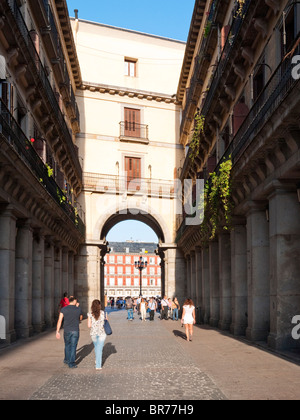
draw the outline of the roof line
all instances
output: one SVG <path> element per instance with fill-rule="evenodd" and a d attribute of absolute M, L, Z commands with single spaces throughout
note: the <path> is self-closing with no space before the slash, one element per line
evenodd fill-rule
<path fill-rule="evenodd" d="M 126 32 L 138 34 L 149 37 L 156 38 L 171 42 L 179 43 L 184 45 L 187 43 L 184 41 L 178 40 L 170 38 L 152 34 L 149 34 L 144 32 L 128 29 L 101 23 L 87 20 L 83 19 L 78 19 L 79 22 L 87 23 L 95 25 L 112 29 L 114 29 Z M 70 16 L 70 20 L 75 20 L 75 18 Z"/>

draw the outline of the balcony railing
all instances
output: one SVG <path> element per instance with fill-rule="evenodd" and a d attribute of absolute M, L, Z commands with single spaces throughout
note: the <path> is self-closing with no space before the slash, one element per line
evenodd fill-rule
<path fill-rule="evenodd" d="M 121 123 L 120 121 L 120 140 L 128 141 L 132 140 L 133 141 L 141 141 L 147 143 L 149 142 L 148 134 L 149 128 L 148 130 L 148 125 L 140 124 L 133 122 L 126 121 L 122 121 Z"/>
<path fill-rule="evenodd" d="M 137 178 L 131 177 L 105 174 L 89 173 L 83 173 L 83 189 L 88 191 L 117 194 L 125 194 L 123 193 L 154 196 L 159 196 L 171 198 L 176 198 L 175 184 L 174 181 L 170 181 L 146 178 Z"/>
<path fill-rule="evenodd" d="M 218 173 L 222 162 L 231 158 L 234 166 L 235 166 L 245 151 L 253 144 L 257 135 L 277 109 L 288 96 L 299 81 L 294 77 L 292 72 L 294 65 L 290 57 L 281 62 L 271 77 L 269 81 L 254 104 L 243 123 L 216 167 L 214 172 Z M 177 238 L 177 243 L 187 228 L 185 217 L 184 217 L 180 226 L 177 231 Z M 294 55 L 300 55 L 300 45 L 298 45 L 294 52 Z M 300 36 L 299 35 L 295 40 L 295 45 Z"/>
<path fill-rule="evenodd" d="M 75 226 L 84 237 L 85 234 L 85 225 L 76 213 L 74 208 L 68 201 L 67 197 L 57 184 L 53 177 L 49 177 L 47 168 L 22 130 L 4 103 L 0 99 L 0 132 L 6 139 L 37 178 L 37 182 L 40 182 L 60 207 L 69 218 L 71 219 Z"/>
<path fill-rule="evenodd" d="M 66 145 L 75 168 L 76 168 L 77 175 L 81 180 L 82 170 L 78 157 L 77 152 L 75 149 L 70 131 L 67 125 L 58 103 L 54 92 L 48 79 L 47 73 L 39 57 L 23 17 L 16 0 L 7 0 L 10 6 L 20 32 L 21 33 L 28 50 L 29 55 L 34 65 L 37 70 L 37 74 L 39 81 L 43 88 L 46 96 L 54 112 L 53 113 L 62 132 L 65 145 Z"/>

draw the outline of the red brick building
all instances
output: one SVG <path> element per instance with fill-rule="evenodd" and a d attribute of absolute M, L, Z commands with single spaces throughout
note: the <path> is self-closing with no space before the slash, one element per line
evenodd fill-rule
<path fill-rule="evenodd" d="M 147 266 L 142 273 L 142 293 L 144 297 L 157 296 L 161 296 L 161 274 L 160 257 L 154 253 L 157 245 L 153 243 L 115 242 L 109 244 L 111 251 L 106 257 L 105 274 L 105 293 L 108 298 L 113 297 L 120 297 L 124 298 L 127 296 L 138 297 L 140 293 L 140 274 L 139 270 L 135 268 L 135 263 L 142 256 L 145 262 L 147 262 Z"/>

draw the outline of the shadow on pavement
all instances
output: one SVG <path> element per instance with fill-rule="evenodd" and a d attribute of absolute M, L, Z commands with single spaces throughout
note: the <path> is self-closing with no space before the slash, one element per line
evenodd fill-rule
<path fill-rule="evenodd" d="M 86 345 L 77 350 L 76 363 L 79 364 L 93 351 L 94 347 L 93 343 Z"/>
<path fill-rule="evenodd" d="M 115 346 L 110 343 L 108 343 L 104 345 L 103 352 L 103 358 L 102 363 L 104 366 L 106 362 L 109 357 L 113 354 L 117 353 Z"/>
<path fill-rule="evenodd" d="M 186 340 L 186 334 L 184 332 L 177 330 L 173 330 L 173 333 L 175 337 L 179 337 L 185 340 Z"/>

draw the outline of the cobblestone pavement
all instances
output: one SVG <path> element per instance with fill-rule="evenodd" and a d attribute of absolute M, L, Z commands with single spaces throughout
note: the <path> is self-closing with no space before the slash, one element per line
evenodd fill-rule
<path fill-rule="evenodd" d="M 134 321 L 130 322 L 126 320 L 126 311 L 120 311 L 109 315 L 114 335 L 107 337 L 103 355 L 103 371 L 95 371 L 95 358 L 92 344 L 86 344 L 78 351 L 78 369 L 71 371 L 68 367 L 62 368 L 62 372 L 55 375 L 30 398 L 33 399 L 55 399 L 72 400 L 77 399 L 110 400 L 217 400 L 226 398 L 209 377 L 197 367 L 195 363 L 185 354 L 184 350 L 176 341 L 173 334 L 165 329 L 162 322 L 158 318 L 153 322 L 139 320 L 137 314 Z M 82 330 L 86 330 L 85 323 Z"/>
<path fill-rule="evenodd" d="M 114 311 L 109 316 L 114 334 L 106 339 L 103 357 L 103 369 L 96 372 L 94 353 L 86 321 L 81 323 L 81 332 L 77 355 L 78 368 L 72 370 L 63 364 L 64 343 L 55 339 L 55 331 L 46 332 L 36 337 L 20 342 L 0 351 L 0 400 L 29 400 L 95 400 L 116 401 L 120 400 L 135 401 L 174 401 L 258 399 L 300 399 L 300 367 L 296 356 L 293 361 L 281 357 L 256 345 L 251 345 L 240 339 L 235 339 L 230 335 L 208 327 L 195 326 L 193 342 L 187 342 L 179 321 L 160 321 L 157 315 L 154 322 L 141 322 L 136 314 L 134 322 L 127 321 L 125 311 Z"/>

